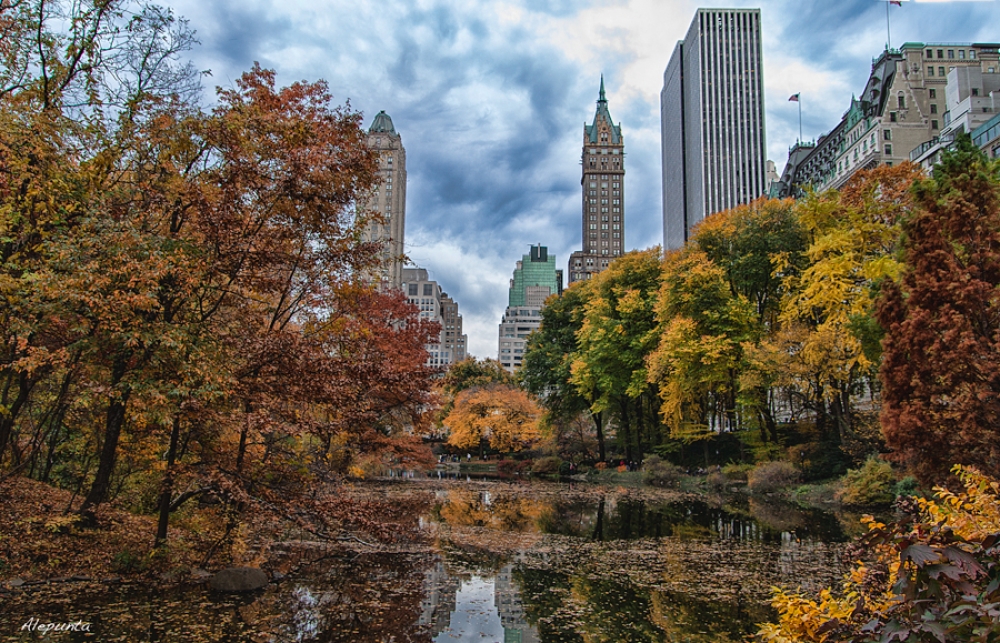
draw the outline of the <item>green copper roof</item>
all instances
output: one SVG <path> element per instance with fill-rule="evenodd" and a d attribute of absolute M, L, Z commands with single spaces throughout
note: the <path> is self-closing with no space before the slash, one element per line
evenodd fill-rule
<path fill-rule="evenodd" d="M 383 109 L 376 116 L 369 130 L 370 133 L 382 132 L 396 134 L 391 118 L 386 113 Z"/>
<path fill-rule="evenodd" d="M 603 117 L 610 126 L 611 138 L 611 143 L 616 145 L 621 143 L 621 132 L 620 125 L 614 125 L 608 109 L 604 85 L 603 74 L 602 74 L 598 102 L 593 124 L 589 126 L 585 125 L 585 134 L 590 143 L 598 143 L 598 120 Z"/>

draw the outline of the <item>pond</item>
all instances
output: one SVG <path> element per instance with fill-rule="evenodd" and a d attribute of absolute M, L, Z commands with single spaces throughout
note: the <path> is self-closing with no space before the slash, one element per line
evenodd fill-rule
<path fill-rule="evenodd" d="M 0 598 L 0 641 L 40 640 L 40 635 L 18 629 L 33 617 L 42 622 L 89 621 L 91 631 L 50 633 L 50 641 L 192 641 L 453 642 L 738 641 L 774 616 L 768 604 L 771 586 L 783 585 L 812 590 L 838 583 L 846 569 L 840 557 L 858 518 L 737 496 L 703 499 L 656 491 L 577 485 L 449 481 L 413 483 L 427 503 L 418 523 L 426 537 L 425 543 L 375 550 L 292 543 L 272 551 L 266 564 L 271 571 L 287 570 L 287 575 L 255 595 L 218 595 L 197 584 L 161 589 L 145 585 L 80 583 L 34 587 Z M 414 494 L 412 485 L 395 483 L 376 489 L 390 503 L 397 494 Z"/>

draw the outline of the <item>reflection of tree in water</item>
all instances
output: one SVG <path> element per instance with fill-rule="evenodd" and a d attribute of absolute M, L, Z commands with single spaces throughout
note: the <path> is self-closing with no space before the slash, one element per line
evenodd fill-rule
<path fill-rule="evenodd" d="M 694 593 L 669 592 L 633 580 L 625 568 L 613 575 L 586 565 L 571 569 L 547 569 L 521 565 L 516 567 L 514 576 L 521 589 L 521 598 L 530 623 L 537 628 L 543 641 L 561 643 L 636 642 L 686 641 L 700 643 L 740 641 L 756 629 L 756 623 L 773 615 L 765 605 L 748 606 L 739 600 L 727 602 L 703 598 Z"/>
<path fill-rule="evenodd" d="M 551 511 L 551 503 L 544 500 L 499 492 L 468 490 L 450 490 L 447 495 L 447 500 L 437 508 L 437 513 L 443 521 L 452 526 L 468 526 L 487 527 L 503 531 L 520 532 L 537 531 L 539 522 L 544 515 Z"/>
<path fill-rule="evenodd" d="M 7 632 L 9 623 L 23 623 L 33 616 L 52 622 L 90 620 L 97 640 L 113 643 L 154 640 L 169 643 L 242 643 L 246 641 L 319 641 L 326 643 L 377 643 L 390 640 L 402 643 L 431 643 L 430 629 L 420 624 L 425 578 L 433 560 L 432 556 L 395 554 L 337 555 L 301 568 L 293 580 L 270 584 L 263 592 L 247 595 L 210 594 L 203 586 L 163 588 L 131 584 L 114 587 L 92 584 L 54 585 L 5 596 L 0 616 L 0 631 Z"/>

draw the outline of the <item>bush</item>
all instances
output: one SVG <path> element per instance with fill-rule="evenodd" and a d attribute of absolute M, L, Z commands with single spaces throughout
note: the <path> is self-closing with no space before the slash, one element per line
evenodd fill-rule
<path fill-rule="evenodd" d="M 914 476 L 907 476 L 896 483 L 893 490 L 895 497 L 907 497 L 919 495 L 920 491 L 918 482 Z"/>
<path fill-rule="evenodd" d="M 532 462 L 506 459 L 497 462 L 497 473 L 503 475 L 512 475 L 524 473 L 530 468 Z"/>
<path fill-rule="evenodd" d="M 706 481 L 708 488 L 714 491 L 719 492 L 724 491 L 728 486 L 730 482 L 729 478 L 723 473 L 719 471 L 714 471 L 707 476 Z"/>
<path fill-rule="evenodd" d="M 561 466 L 563 462 L 559 457 L 553 456 L 547 456 L 534 461 L 531 470 L 532 474 L 539 475 L 546 475 L 559 474 Z"/>
<path fill-rule="evenodd" d="M 677 488 L 684 472 L 682 468 L 665 461 L 658 456 L 653 455 L 646 458 L 642 468 L 642 477 L 643 481 L 646 485 L 668 488 Z"/>
<path fill-rule="evenodd" d="M 732 463 L 725 465 L 722 469 L 722 473 L 729 481 L 738 482 L 747 482 L 749 472 L 753 470 L 754 465 L 750 464 L 740 464 Z"/>
<path fill-rule="evenodd" d="M 840 481 L 840 487 L 836 495 L 841 502 L 847 505 L 858 505 L 862 506 L 888 504 L 894 500 L 895 496 L 894 490 L 895 478 L 890 464 L 875 457 L 871 455 L 859 469 L 849 470 Z"/>
<path fill-rule="evenodd" d="M 748 488 L 753 493 L 771 493 L 783 490 L 797 484 L 801 481 L 801 473 L 791 462 L 775 461 L 760 463 L 748 474 Z"/>

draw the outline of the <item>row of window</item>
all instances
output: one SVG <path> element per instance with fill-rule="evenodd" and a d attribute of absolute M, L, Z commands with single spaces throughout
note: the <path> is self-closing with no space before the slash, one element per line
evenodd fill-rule
<path fill-rule="evenodd" d="M 594 155 L 601 154 L 605 155 L 609 153 L 606 148 L 601 148 L 599 152 L 597 148 L 589 148 L 589 154 Z M 613 148 L 610 152 L 613 156 L 619 154 L 619 148 Z"/>
<path fill-rule="evenodd" d="M 956 49 L 937 49 L 937 58 L 940 59 L 948 58 L 946 59 L 955 59 L 956 55 Z M 959 61 L 966 59 L 966 49 L 958 49 L 957 52 Z M 935 50 L 929 48 L 925 50 L 925 58 L 929 59 L 933 59 Z M 968 59 L 976 59 L 976 50 L 970 49 L 968 52 Z M 947 52 L 947 56 L 945 56 L 945 51 Z"/>

